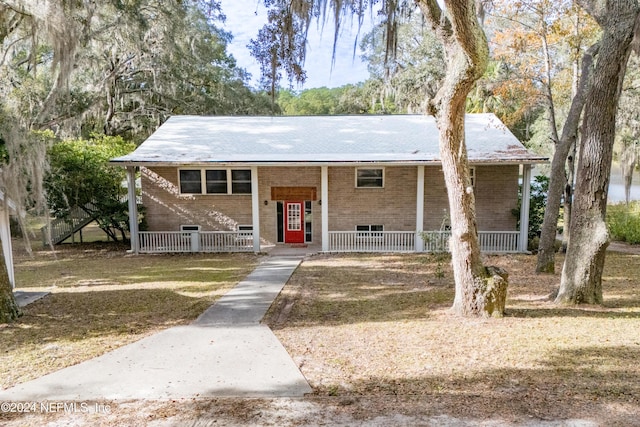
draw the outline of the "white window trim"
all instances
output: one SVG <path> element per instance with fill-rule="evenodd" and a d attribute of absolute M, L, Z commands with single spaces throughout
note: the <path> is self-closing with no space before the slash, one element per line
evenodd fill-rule
<path fill-rule="evenodd" d="M 383 233 L 384 233 L 384 224 L 358 224 L 355 226 L 356 234 L 356 239 L 383 239 L 384 237 Z M 371 231 L 371 227 L 378 226 L 382 227 L 382 230 Z M 368 231 L 358 230 L 358 227 L 368 227 Z M 369 236 L 360 236 L 359 233 L 369 233 Z M 380 233 L 380 235 L 372 235 L 372 233 Z"/>
<path fill-rule="evenodd" d="M 378 189 L 385 188 L 386 175 L 385 171 L 385 167 L 357 167 L 355 168 L 354 179 L 354 184 L 355 188 L 360 189 Z M 361 170 L 382 170 L 382 185 L 379 187 L 364 187 L 358 186 L 358 171 Z"/>
<path fill-rule="evenodd" d="M 202 194 L 203 188 L 203 174 L 202 169 L 194 167 L 194 168 L 185 167 L 183 168 L 178 168 L 176 174 L 177 172 L 177 184 L 178 190 L 180 195 L 195 195 Z M 200 193 L 184 193 L 182 192 L 182 188 L 181 171 L 185 171 L 183 170 L 200 170 L 200 177 L 201 181 L 200 186 Z"/>
<path fill-rule="evenodd" d="M 195 231 L 200 232 L 201 230 L 201 226 L 199 225 L 184 224 L 180 225 L 180 231 L 187 232 L 191 232 Z"/>
<path fill-rule="evenodd" d="M 233 187 L 232 171 L 239 170 L 251 170 L 246 168 L 215 168 L 183 167 L 177 169 L 177 178 L 179 194 L 182 195 L 196 195 L 217 196 L 232 195 L 247 196 L 252 194 L 250 193 L 233 193 L 232 189 Z M 227 193 L 206 193 L 206 170 L 225 170 L 227 173 Z M 181 187 L 181 181 L 180 172 L 183 170 L 199 170 L 200 174 L 201 186 L 200 193 L 183 193 Z"/>

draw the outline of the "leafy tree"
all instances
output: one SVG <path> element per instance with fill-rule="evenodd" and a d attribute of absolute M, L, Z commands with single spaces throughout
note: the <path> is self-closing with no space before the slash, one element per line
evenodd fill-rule
<path fill-rule="evenodd" d="M 569 155 L 570 151 L 575 149 L 579 119 L 581 114 L 591 58 L 591 53 L 585 52 L 586 46 L 593 43 L 598 32 L 595 23 L 571 1 L 527 0 L 518 2 L 500 1 L 494 3 L 491 20 L 496 27 L 494 39 L 496 56 L 509 70 L 510 79 L 498 83 L 499 87 L 512 88 L 521 93 L 521 106 L 527 111 L 544 109 L 546 126 L 541 127 L 539 118 L 536 125 L 543 133 L 533 137 L 543 152 L 553 153 L 549 194 L 545 220 L 540 241 L 537 271 L 553 272 L 554 264 L 556 233 L 559 210 L 563 194 L 566 212 L 570 212 L 573 186 L 574 155 Z M 581 82 L 579 67 L 584 54 L 583 67 Z M 565 216 L 567 223 L 570 217 Z M 569 235 L 568 228 L 565 236 Z"/>
<path fill-rule="evenodd" d="M 375 27 L 363 37 L 360 47 L 363 52 L 362 58 L 367 61 L 370 78 L 380 82 L 383 97 L 390 98 L 398 110 L 409 112 L 421 112 L 425 110 L 426 103 L 434 97 L 444 77 L 445 63 L 443 48 L 436 36 L 425 24 L 421 13 L 417 11 L 410 14 L 407 21 L 399 22 L 396 30 L 394 51 L 390 53 L 387 47 L 386 25 L 382 24 Z"/>
<path fill-rule="evenodd" d="M 364 84 L 357 85 L 349 84 L 336 88 L 328 88 L 324 87 L 307 89 L 300 92 L 296 92 L 286 89 L 279 90 L 277 104 L 284 115 L 343 115 L 373 113 L 375 106 L 368 98 L 367 89 Z"/>
<path fill-rule="evenodd" d="M 632 181 L 634 171 L 640 162 L 640 115 L 637 108 L 638 102 L 640 102 L 640 74 L 638 67 L 640 64 L 640 57 L 636 54 L 632 54 L 631 56 L 623 90 L 620 101 L 620 111 L 618 117 L 618 126 L 620 130 L 617 136 L 617 159 L 620 164 L 625 188 L 625 201 L 627 205 L 629 204 Z"/>
<path fill-rule="evenodd" d="M 0 4 L 0 137 L 4 142 L 9 159 L 0 172 L 0 189 L 17 204 L 20 212 L 31 206 L 43 209 L 42 178 L 47 168 L 46 155 L 47 141 L 31 131 L 50 129 L 58 136 L 88 134 L 97 131 L 138 140 L 148 135 L 171 114 L 264 114 L 270 111 L 268 99 L 248 88 L 246 71 L 236 68 L 235 61 L 225 52 L 230 35 L 215 27 L 224 18 L 218 0 L 140 0 L 129 2 L 110 0 L 100 2 L 4 0 Z M 2 288 L 0 304 L 16 305 L 10 289 Z M 11 320 L 15 315 L 2 315 L 0 322 Z"/>
<path fill-rule="evenodd" d="M 607 247 L 609 242 L 605 219 L 609 178 L 613 153 L 617 109 L 632 43 L 640 13 L 640 2 L 632 0 L 622 0 L 614 2 L 604 2 L 593 0 L 575 0 L 603 29 L 594 66 L 592 81 L 586 97 L 582 127 L 583 137 L 579 152 L 575 195 L 571 223 L 571 238 L 569 242 L 558 295 L 555 302 L 563 304 L 602 304 L 602 275 Z"/>
<path fill-rule="evenodd" d="M 446 56 L 446 70 L 444 79 L 436 94 L 426 104 L 427 112 L 435 116 L 440 136 L 440 153 L 449 200 L 452 237 L 450 243 L 456 288 L 453 310 L 460 315 L 469 316 L 501 315 L 504 309 L 507 281 L 505 273 L 498 269 L 484 267 L 480 254 L 475 213 L 475 200 L 471 185 L 464 130 L 465 106 L 467 96 L 476 82 L 484 73 L 488 63 L 489 51 L 486 38 L 476 15 L 476 10 L 482 15 L 482 4 L 473 0 L 448 0 L 444 10 L 436 0 L 422 0 L 414 2 L 400 1 L 384 1 L 380 13 L 386 20 L 385 36 L 390 53 L 396 45 L 398 21 L 417 5 L 421 11 L 429 28 L 434 32 L 442 45 Z M 264 3 L 286 13 L 282 17 L 283 22 L 278 34 L 285 39 L 284 46 L 293 43 L 294 49 L 285 49 L 282 53 L 288 61 L 297 61 L 296 53 L 305 51 L 297 40 L 304 31 L 294 31 L 295 26 L 288 26 L 287 22 L 301 22 L 303 30 L 318 16 L 317 11 L 333 10 L 336 38 L 344 16 L 354 14 L 360 18 L 364 12 L 365 3 L 360 1 L 314 0 L 288 3 L 283 0 L 269 0 Z M 270 69 L 275 70 L 281 62 L 279 51 L 273 51 Z"/>
<path fill-rule="evenodd" d="M 49 207 L 57 218 L 71 218 L 74 209 L 79 208 L 95 219 L 101 229 L 115 242 L 118 238 L 118 232 L 124 241 L 125 233 L 128 229 L 128 213 L 127 190 L 122 183 L 126 180 L 126 172 L 121 168 L 110 165 L 108 161 L 112 158 L 127 154 L 135 149 L 135 145 L 118 137 L 95 135 L 90 139 L 67 139 L 54 144 L 49 151 L 50 163 L 50 170 L 45 179 L 45 185 Z"/>
<path fill-rule="evenodd" d="M 260 65 L 261 73 L 261 85 L 271 97 L 273 105 L 275 103 L 276 91 L 282 78 L 282 71 L 285 71 L 290 87 L 293 81 L 302 84 L 306 79 L 306 73 L 302 66 L 306 52 L 306 32 L 304 23 L 297 14 L 292 14 L 291 11 L 283 1 L 277 1 L 265 0 L 265 5 L 272 7 L 268 12 L 268 23 L 259 31 L 255 40 L 251 39 L 248 47 L 252 56 L 254 56 Z M 302 8 L 305 13 L 309 13 L 308 8 L 314 8 L 301 2 L 297 5 Z"/>

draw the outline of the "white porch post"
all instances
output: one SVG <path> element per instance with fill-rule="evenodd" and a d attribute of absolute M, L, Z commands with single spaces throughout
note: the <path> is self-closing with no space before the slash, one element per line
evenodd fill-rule
<path fill-rule="evenodd" d="M 138 254 L 140 246 L 139 243 L 138 216 L 137 207 L 136 182 L 136 168 L 133 166 L 127 166 L 128 201 L 130 234 L 131 250 L 134 254 Z"/>
<path fill-rule="evenodd" d="M 9 281 L 12 287 L 15 288 L 15 281 L 13 259 L 10 227 L 9 210 L 7 205 L 7 201 L 5 198 L 4 202 L 0 201 L 0 238 L 2 241 L 2 249 L 6 268 L 8 275 Z"/>
<path fill-rule="evenodd" d="M 251 183 L 252 205 L 252 217 L 253 239 L 253 249 L 255 253 L 260 253 L 260 242 L 261 238 L 260 229 L 260 211 L 259 198 L 258 171 L 258 166 L 251 166 Z"/>
<path fill-rule="evenodd" d="M 530 198 L 531 176 L 531 165 L 522 165 L 523 168 L 522 195 L 520 219 L 519 252 L 526 252 L 528 248 L 528 238 L 529 216 Z"/>
<path fill-rule="evenodd" d="M 415 252 L 422 252 L 424 249 L 424 242 L 422 238 L 422 233 L 424 225 L 424 197 L 425 175 L 425 167 L 421 165 L 417 167 L 417 191 L 416 214 L 416 224 L 415 247 Z"/>
<path fill-rule="evenodd" d="M 328 226 L 329 222 L 329 215 L 328 192 L 328 166 L 321 166 L 321 207 L 322 229 L 322 251 L 327 252 L 329 251 L 329 230 Z"/>

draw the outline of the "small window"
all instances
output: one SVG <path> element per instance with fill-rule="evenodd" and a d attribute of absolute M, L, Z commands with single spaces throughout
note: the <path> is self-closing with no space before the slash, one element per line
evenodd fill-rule
<path fill-rule="evenodd" d="M 383 169 L 356 169 L 356 188 L 383 188 L 383 179 L 384 173 Z"/>
<path fill-rule="evenodd" d="M 180 192 L 184 194 L 202 194 L 201 175 L 201 170 L 179 170 L 180 186 Z"/>
<path fill-rule="evenodd" d="M 357 225 L 356 228 L 357 233 L 357 237 L 362 238 L 383 238 L 384 225 Z"/>
<path fill-rule="evenodd" d="M 476 168 L 474 167 L 470 167 L 470 176 L 471 186 L 474 187 L 475 187 L 476 175 Z"/>
<path fill-rule="evenodd" d="M 225 194 L 228 192 L 227 181 L 227 170 L 206 170 L 206 190 L 207 194 Z"/>
<path fill-rule="evenodd" d="M 201 230 L 201 226 L 199 225 L 181 225 L 180 227 L 180 231 L 199 231 Z"/>
<path fill-rule="evenodd" d="M 251 194 L 251 170 L 231 170 L 232 180 L 232 194 Z"/>

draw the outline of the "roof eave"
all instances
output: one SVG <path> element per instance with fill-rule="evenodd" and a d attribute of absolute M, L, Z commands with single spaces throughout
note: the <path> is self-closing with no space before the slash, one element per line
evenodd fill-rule
<path fill-rule="evenodd" d="M 441 165 L 441 160 L 397 160 L 391 161 L 369 160 L 355 161 L 351 160 L 339 161 L 251 161 L 244 162 L 234 161 L 202 161 L 188 162 L 166 161 L 139 161 L 121 160 L 113 159 L 110 163 L 124 167 L 134 166 L 155 167 L 208 167 L 217 166 L 217 167 L 238 166 L 248 167 L 255 166 L 263 167 L 328 166 L 360 166 L 364 164 L 371 165 L 373 164 L 382 165 L 414 166 Z M 469 165 L 519 165 L 524 164 L 529 165 L 549 163 L 549 159 L 544 157 L 539 158 L 513 159 L 484 159 L 470 160 Z"/>

